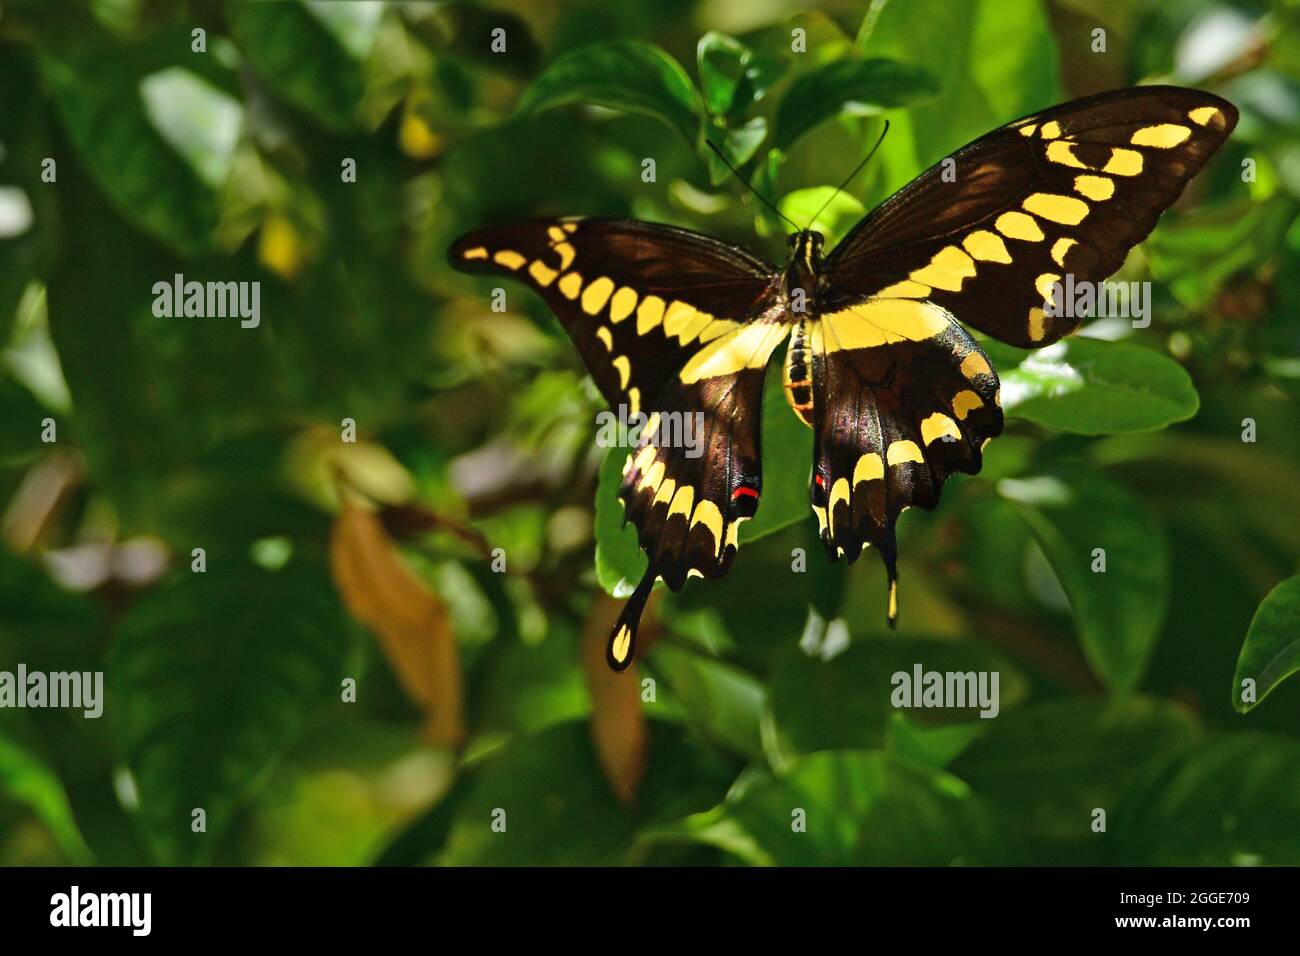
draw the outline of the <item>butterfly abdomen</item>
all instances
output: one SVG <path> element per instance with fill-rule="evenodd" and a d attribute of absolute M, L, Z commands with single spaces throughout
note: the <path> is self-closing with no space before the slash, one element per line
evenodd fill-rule
<path fill-rule="evenodd" d="M 797 416 L 809 427 L 813 426 L 814 402 L 812 388 L 809 352 L 805 328 L 806 323 L 801 321 L 794 326 L 789 345 L 784 366 L 784 384 L 786 399 Z"/>

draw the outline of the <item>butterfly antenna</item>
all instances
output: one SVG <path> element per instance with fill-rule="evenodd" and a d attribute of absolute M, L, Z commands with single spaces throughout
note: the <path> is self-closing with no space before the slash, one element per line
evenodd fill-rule
<path fill-rule="evenodd" d="M 706 138 L 707 145 L 711 148 L 721 161 L 742 184 L 779 217 L 785 221 L 797 231 L 802 231 L 799 226 L 783 213 L 766 197 L 755 188 L 727 159 L 718 146 Z"/>
<path fill-rule="evenodd" d="M 890 124 L 887 118 L 884 122 L 884 127 L 876 143 L 864 158 L 835 190 L 813 217 L 808 226 L 810 228 L 838 194 L 845 189 L 848 185 L 867 164 L 882 143 L 889 129 Z"/>

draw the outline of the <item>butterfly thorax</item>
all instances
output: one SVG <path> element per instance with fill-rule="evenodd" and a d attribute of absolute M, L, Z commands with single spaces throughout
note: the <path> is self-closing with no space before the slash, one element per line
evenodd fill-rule
<path fill-rule="evenodd" d="M 785 294 L 793 327 L 784 364 L 784 394 L 795 414 L 807 425 L 812 426 L 814 405 L 808 330 L 808 322 L 816 317 L 824 236 L 816 231 L 802 231 L 789 237 L 790 259 L 784 275 Z"/>

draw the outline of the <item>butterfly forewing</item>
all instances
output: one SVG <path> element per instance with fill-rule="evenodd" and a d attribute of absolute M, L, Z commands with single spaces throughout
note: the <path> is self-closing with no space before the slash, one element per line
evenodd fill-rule
<path fill-rule="evenodd" d="M 1237 111 L 1227 102 L 1206 92 L 1153 85 L 1107 93 L 1064 104 L 1004 126 L 971 143 L 926 172 L 866 217 L 827 259 L 827 276 L 832 294 L 831 308 L 879 295 L 932 301 L 948 310 L 960 321 L 1009 344 L 1030 349 L 1045 346 L 1076 329 L 1082 318 L 1049 306 L 1055 285 L 1071 274 L 1075 283 L 1100 281 L 1118 269 L 1130 249 L 1141 241 L 1236 125 Z"/>

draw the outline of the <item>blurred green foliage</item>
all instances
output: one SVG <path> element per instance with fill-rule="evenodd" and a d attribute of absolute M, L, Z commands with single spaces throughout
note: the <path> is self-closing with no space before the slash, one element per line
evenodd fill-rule
<path fill-rule="evenodd" d="M 1281 0 L 930 0 L 794 2 L 300 3 L 10 0 L 0 29 L 0 669 L 105 671 L 104 717 L 59 710 L 0 710 L 0 862 L 323 864 L 1300 863 L 1300 628 L 1300 6 Z M 613 494 L 623 456 L 594 447 L 596 396 L 558 326 L 532 294 L 511 287 L 506 313 L 489 310 L 490 285 L 449 272 L 444 249 L 461 231 L 536 214 L 617 214 L 689 226 L 782 258 L 782 223 L 744 193 L 705 144 L 710 139 L 791 217 L 810 217 L 891 121 L 878 157 L 817 221 L 832 239 L 923 169 L 990 128 L 1063 99 L 1149 80 L 1212 89 L 1241 107 L 1238 131 L 1117 278 L 1153 282 L 1151 327 L 1100 321 L 1043 354 L 988 346 L 1003 378 L 1008 432 L 990 445 L 982 475 L 950 481 L 939 510 L 902 519 L 902 627 L 883 631 L 883 576 L 872 559 L 847 568 L 824 561 L 806 498 L 811 436 L 786 409 L 774 374 L 764 412 L 765 499 L 730 576 L 655 601 L 639 669 L 614 678 L 598 659 L 613 602 L 644 565 Z M 894 710 L 889 676 L 913 666 L 1000 674 L 999 716 Z M 261 322 L 155 316 L 153 283 L 187 279 L 261 282 Z M 364 553 L 333 531 L 347 508 L 363 508 Z M 343 582 L 369 565 L 399 569 L 360 594 Z"/>

